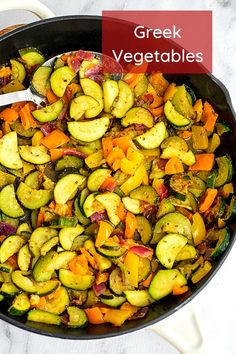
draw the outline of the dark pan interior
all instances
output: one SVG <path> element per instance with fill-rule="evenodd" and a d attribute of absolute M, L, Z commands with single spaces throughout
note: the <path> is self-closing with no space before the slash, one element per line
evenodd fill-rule
<path fill-rule="evenodd" d="M 7 34 L 0 38 L 0 63 L 6 62 L 11 58 L 17 55 L 17 49 L 27 46 L 31 46 L 36 47 L 49 57 L 52 55 L 62 53 L 67 51 L 81 49 L 97 51 L 101 51 L 101 18 L 89 16 L 66 16 L 42 21 L 31 24 Z M 231 225 L 233 233 L 230 245 L 226 251 L 214 266 L 210 275 L 187 293 L 178 297 L 167 297 L 152 306 L 147 317 L 141 320 L 129 321 L 120 328 L 113 327 L 109 325 L 90 326 L 85 329 L 66 329 L 42 324 L 30 323 L 24 319 L 12 317 L 8 314 L 6 309 L 2 303 L 0 306 L 0 318 L 7 322 L 24 329 L 49 336 L 73 339 L 94 339 L 108 337 L 122 334 L 133 331 L 154 323 L 168 316 L 177 310 L 193 298 L 211 279 L 223 263 L 233 245 L 235 237 L 235 225 Z M 232 133 L 227 135 L 226 140 L 222 139 L 222 145 L 219 152 L 223 154 L 228 153 L 231 155 L 234 165 L 236 165 L 236 117 L 231 104 L 229 95 L 223 84 L 210 75 L 204 74 L 195 74 L 193 75 L 169 75 L 168 78 L 178 83 L 185 83 L 193 88 L 197 96 L 208 100 L 214 106 L 220 117 L 228 123 L 232 129 Z"/>

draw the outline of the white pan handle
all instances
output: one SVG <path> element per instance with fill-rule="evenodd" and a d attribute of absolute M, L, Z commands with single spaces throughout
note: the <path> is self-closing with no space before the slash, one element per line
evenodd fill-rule
<path fill-rule="evenodd" d="M 210 351 L 205 341 L 206 339 L 206 334 L 204 337 L 201 331 L 197 318 L 196 310 L 191 307 L 187 306 L 187 309 L 183 308 L 154 326 L 149 327 L 149 329 L 155 331 L 159 335 L 165 339 L 182 354 L 204 354 L 213 353 L 212 343 Z"/>
<path fill-rule="evenodd" d="M 55 17 L 55 14 L 46 6 L 39 1 L 37 0 L 1 0 L 0 3 L 0 13 L 1 11 L 14 10 L 25 10 L 29 11 L 33 13 L 41 19 L 52 18 L 50 17 Z"/>

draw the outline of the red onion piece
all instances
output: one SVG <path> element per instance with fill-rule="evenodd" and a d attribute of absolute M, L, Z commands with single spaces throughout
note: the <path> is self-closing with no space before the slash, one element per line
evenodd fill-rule
<path fill-rule="evenodd" d="M 88 155 L 80 151 L 68 148 L 67 150 L 66 147 L 63 151 L 63 155 L 71 155 L 76 156 L 82 159 L 85 159 Z"/>
<path fill-rule="evenodd" d="M 88 76 L 87 75 L 85 76 L 96 82 L 97 82 L 100 86 L 103 81 L 103 75 L 101 74 L 96 74 L 92 75 L 92 74 Z"/>
<path fill-rule="evenodd" d="M 142 308 L 129 318 L 127 319 L 130 320 L 134 320 L 144 318 L 147 314 L 149 310 L 149 309 L 147 306 Z"/>
<path fill-rule="evenodd" d="M 102 220 L 107 219 L 107 215 L 105 211 L 101 212 L 96 212 L 90 216 L 90 219 L 92 223 L 95 222 Z"/>
<path fill-rule="evenodd" d="M 151 205 L 150 204 L 146 205 L 144 209 L 143 216 L 145 216 L 148 220 L 152 220 L 155 216 L 157 211 L 157 207 L 155 205 Z"/>
<path fill-rule="evenodd" d="M 55 123 L 56 122 L 50 122 L 43 124 L 40 129 L 41 129 L 41 130 L 46 137 L 48 135 L 56 128 Z"/>
<path fill-rule="evenodd" d="M 100 64 L 98 64 L 91 66 L 85 73 L 85 77 L 90 77 L 91 75 L 95 75 L 103 73 L 102 72 L 102 68 Z"/>
<path fill-rule="evenodd" d="M 105 283 L 95 284 L 95 282 L 92 286 L 93 289 L 96 296 L 99 296 L 105 292 L 106 292 L 107 288 L 106 289 L 106 285 Z"/>
<path fill-rule="evenodd" d="M 67 101 L 65 104 L 64 102 L 64 106 L 62 110 L 57 119 L 60 121 L 64 119 L 67 115 L 68 110 L 69 106 L 68 102 Z"/>
<path fill-rule="evenodd" d="M 141 131 L 146 129 L 147 127 L 143 124 L 135 124 L 134 127 L 136 131 Z"/>
<path fill-rule="evenodd" d="M 144 246 L 140 245 L 136 246 L 134 246 L 130 248 L 130 251 L 135 254 L 141 257 L 145 258 L 151 256 L 152 256 L 153 252 L 152 250 Z"/>
<path fill-rule="evenodd" d="M 95 55 L 92 53 L 87 51 L 79 50 L 76 53 L 76 57 L 80 60 L 86 60 L 91 61 L 94 59 Z"/>
<path fill-rule="evenodd" d="M 158 192 L 159 197 L 159 201 L 162 201 L 163 199 L 168 197 L 169 196 L 169 192 L 168 187 L 163 184 L 160 184 L 158 187 L 157 194 Z"/>
<path fill-rule="evenodd" d="M 79 71 L 81 64 L 81 62 L 78 57 L 74 57 L 70 58 L 69 56 L 68 61 L 68 65 L 73 71 L 77 73 Z"/>
<path fill-rule="evenodd" d="M 13 226 L 9 224 L 4 222 L 0 222 L 0 235 L 8 236 L 10 235 L 14 235 L 16 232 L 16 228 Z"/>

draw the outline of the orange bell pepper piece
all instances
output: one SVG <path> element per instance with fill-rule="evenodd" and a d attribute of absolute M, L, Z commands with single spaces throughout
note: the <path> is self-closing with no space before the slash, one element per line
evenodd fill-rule
<path fill-rule="evenodd" d="M 117 215 L 121 221 L 124 221 L 126 217 L 127 211 L 124 206 L 123 203 L 122 204 L 121 202 L 117 208 L 116 213 L 117 211 Z"/>
<path fill-rule="evenodd" d="M 58 129 L 56 129 L 46 136 L 41 140 L 41 144 L 48 148 L 49 149 L 54 149 L 69 142 L 69 137 L 60 130 Z"/>
<path fill-rule="evenodd" d="M 186 285 L 182 286 L 178 285 L 175 285 L 172 291 L 172 295 L 181 295 L 188 291 L 189 289 L 190 288 Z"/>
<path fill-rule="evenodd" d="M 0 113 L 0 118 L 4 120 L 5 122 L 12 123 L 18 119 L 19 115 L 17 111 L 12 108 L 6 108 L 1 112 Z"/>
<path fill-rule="evenodd" d="M 31 106 L 29 102 L 23 106 L 19 112 L 19 113 L 21 120 L 23 126 L 25 130 L 30 129 L 28 128 L 33 128 L 37 126 L 37 123 L 33 117 L 31 112 L 32 104 Z"/>
<path fill-rule="evenodd" d="M 133 239 L 135 231 L 137 228 L 137 221 L 135 215 L 128 211 L 126 215 L 125 224 L 125 238 L 129 239 Z"/>
<path fill-rule="evenodd" d="M 205 124 L 204 123 L 204 127 L 207 131 L 212 132 L 213 132 L 217 118 L 218 118 L 218 114 L 216 113 L 215 112 L 212 106 L 206 101 L 204 104 L 202 115 L 202 119 Z"/>
<path fill-rule="evenodd" d="M 114 227 L 109 223 L 105 221 L 101 220 L 99 223 L 99 229 L 96 238 L 95 245 L 96 247 L 100 247 L 107 241 L 111 234 L 114 231 Z"/>
<path fill-rule="evenodd" d="M 52 104 L 59 100 L 59 97 L 55 95 L 53 91 L 50 89 L 49 88 L 46 92 L 46 97 L 49 104 Z"/>
<path fill-rule="evenodd" d="M 81 275 L 85 275 L 90 273 L 88 266 L 88 261 L 85 255 L 83 254 L 80 255 L 72 259 L 69 263 L 69 268 L 74 274 Z"/>
<path fill-rule="evenodd" d="M 117 185 L 116 179 L 114 177 L 110 176 L 108 176 L 102 184 L 99 189 L 103 191 L 105 190 L 113 192 L 115 189 Z"/>
<path fill-rule="evenodd" d="M 112 137 L 108 136 L 109 137 L 106 137 L 102 139 L 102 143 L 103 155 L 105 159 L 107 158 L 110 153 L 113 149 L 113 141 Z"/>
<path fill-rule="evenodd" d="M 129 273 L 128 277 L 130 285 L 136 287 L 138 286 L 138 276 L 139 260 L 139 256 L 129 251 L 128 251 L 125 257 L 124 264 L 127 269 Z"/>
<path fill-rule="evenodd" d="M 98 268 L 96 262 L 94 258 L 85 248 L 81 247 L 80 250 L 81 253 L 84 254 L 91 266 L 95 269 L 97 269 Z"/>
<path fill-rule="evenodd" d="M 116 160 L 121 159 L 125 157 L 125 155 L 122 149 L 121 149 L 117 146 L 118 147 L 114 147 L 113 149 L 108 155 L 106 159 L 107 162 L 111 167 L 112 165 Z"/>
<path fill-rule="evenodd" d="M 87 316 L 89 323 L 94 324 L 102 324 L 106 322 L 104 319 L 103 313 L 99 307 L 92 307 L 94 308 L 90 308 L 84 309 L 84 310 Z"/>
<path fill-rule="evenodd" d="M 196 161 L 195 164 L 189 167 L 189 171 L 208 171 L 212 170 L 214 162 L 214 157 L 216 156 L 212 153 L 205 153 L 201 154 L 195 154 Z"/>
<path fill-rule="evenodd" d="M 169 82 L 166 80 L 161 72 L 155 72 L 151 74 L 148 79 L 149 79 L 149 81 L 154 88 L 158 96 L 163 96 L 165 92 L 169 85 Z"/>
<path fill-rule="evenodd" d="M 104 316 L 104 320 L 105 322 L 109 322 L 116 326 L 120 326 L 131 316 L 131 312 L 127 310 L 112 309 L 108 311 L 107 312 Z"/>
<path fill-rule="evenodd" d="M 180 173 L 184 172 L 183 164 L 182 164 L 181 160 L 177 157 L 173 157 L 169 159 L 165 166 L 165 173 L 167 174 L 171 174 Z"/>
<path fill-rule="evenodd" d="M 124 151 L 125 155 L 127 152 L 128 148 L 130 148 L 130 147 L 136 150 L 138 150 L 137 149 L 130 136 L 126 135 L 124 136 L 118 137 L 114 139 L 113 140 L 113 146 L 117 146 Z"/>
<path fill-rule="evenodd" d="M 203 196 L 201 202 L 200 200 L 199 208 L 199 212 L 202 213 L 206 212 L 211 206 L 213 203 L 218 193 L 218 190 L 213 188 L 207 188 Z"/>

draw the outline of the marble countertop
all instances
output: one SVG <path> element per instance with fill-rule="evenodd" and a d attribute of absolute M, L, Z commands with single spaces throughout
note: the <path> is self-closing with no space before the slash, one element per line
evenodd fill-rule
<path fill-rule="evenodd" d="M 229 91 L 235 110 L 236 108 L 236 75 L 235 71 L 236 53 L 236 0 L 179 0 L 120 0 L 116 2 L 109 0 L 69 0 L 65 1 L 51 0 L 42 0 L 41 2 L 48 6 L 56 15 L 77 14 L 101 14 L 101 10 L 138 10 L 205 10 L 213 10 L 213 74 L 223 82 Z M 148 328 L 125 336 L 109 339 L 89 341 L 72 341 L 49 338 L 26 332 L 7 324 L 0 320 L 0 354 L 49 354 L 53 352 L 57 354 L 67 353 L 72 354 L 142 354 L 146 353 L 177 354 L 178 352 L 152 330 Z M 236 284 L 235 279 L 236 259 L 234 255 L 235 251 L 235 246 L 223 266 L 209 284 L 202 291 L 187 307 L 195 307 L 204 338 L 208 343 L 210 350 L 204 354 L 236 354 L 236 309 L 235 302 Z M 0 13 L 0 28 L 17 23 L 25 23 L 35 20 L 34 16 L 23 10 Z"/>

